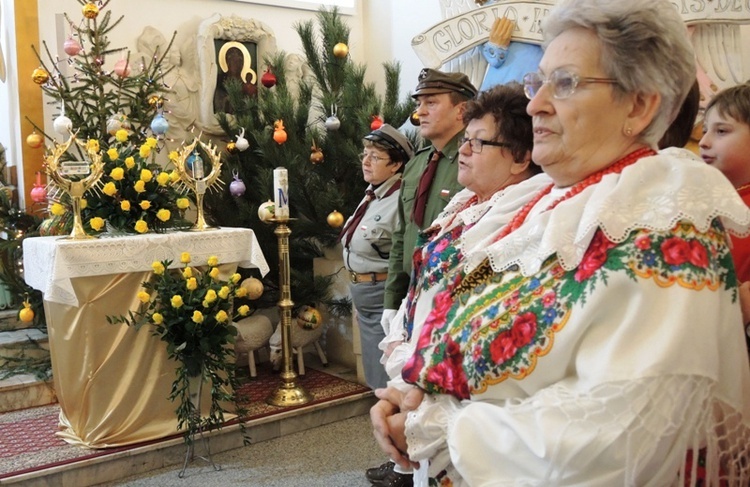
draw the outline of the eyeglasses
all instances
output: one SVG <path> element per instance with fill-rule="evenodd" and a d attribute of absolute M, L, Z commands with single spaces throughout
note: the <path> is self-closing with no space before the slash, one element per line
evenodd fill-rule
<path fill-rule="evenodd" d="M 578 86 L 583 83 L 618 84 L 617 80 L 611 78 L 581 77 L 564 69 L 555 69 L 546 80 L 540 73 L 534 72 L 526 74 L 523 79 L 524 91 L 527 98 L 532 99 L 538 92 L 544 84 L 551 83 L 554 99 L 564 99 L 570 97 L 575 91 Z"/>
<path fill-rule="evenodd" d="M 510 147 L 510 144 L 505 143 L 501 142 L 490 141 L 478 138 L 470 138 L 464 137 L 459 140 L 461 146 L 467 143 L 469 143 L 472 152 L 478 154 L 482 152 L 483 146 L 488 145 L 488 146 L 505 147 Z"/>
<path fill-rule="evenodd" d="M 361 153 L 359 157 L 360 161 L 364 163 L 364 160 L 368 158 L 375 161 L 375 162 L 386 161 L 390 161 L 390 157 L 381 157 L 377 156 L 373 153 Z"/>

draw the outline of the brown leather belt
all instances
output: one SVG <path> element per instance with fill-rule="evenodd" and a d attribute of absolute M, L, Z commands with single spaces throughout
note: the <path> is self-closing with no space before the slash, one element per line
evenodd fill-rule
<path fill-rule="evenodd" d="M 349 271 L 350 277 L 352 283 L 373 283 L 380 282 L 386 280 L 388 274 L 387 272 L 377 273 L 358 273 L 351 271 Z"/>

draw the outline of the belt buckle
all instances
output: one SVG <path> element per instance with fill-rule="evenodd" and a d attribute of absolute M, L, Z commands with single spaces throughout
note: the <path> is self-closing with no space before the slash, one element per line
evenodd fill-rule
<path fill-rule="evenodd" d="M 357 279 L 358 274 L 357 273 L 353 271 L 349 271 L 350 277 L 351 282 L 356 284 L 358 282 Z"/>

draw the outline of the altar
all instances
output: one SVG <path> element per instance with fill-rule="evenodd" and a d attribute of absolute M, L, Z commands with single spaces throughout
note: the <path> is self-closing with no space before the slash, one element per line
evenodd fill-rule
<path fill-rule="evenodd" d="M 51 237 L 28 238 L 23 241 L 24 277 L 27 284 L 43 292 L 54 384 L 61 410 L 59 435 L 68 442 L 92 448 L 116 447 L 161 438 L 177 432 L 176 407 L 168 398 L 175 376 L 176 363 L 168 359 L 165 344 L 146 325 L 137 331 L 130 326 L 108 324 L 106 317 L 126 314 L 140 305 L 137 295 L 142 282 L 150 278 L 153 261 L 173 260 L 172 268 L 181 266 L 179 260 L 181 252 L 190 252 L 193 267 L 205 265 L 210 256 L 218 256 L 222 275 L 225 279 L 239 267 L 259 269 L 262 274 L 268 273 L 268 266 L 252 230 L 243 228 L 223 228 L 199 232 L 178 232 L 80 240 Z"/>

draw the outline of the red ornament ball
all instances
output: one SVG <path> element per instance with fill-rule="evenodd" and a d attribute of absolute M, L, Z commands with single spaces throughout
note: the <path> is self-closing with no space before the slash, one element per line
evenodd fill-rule
<path fill-rule="evenodd" d="M 261 77 L 261 83 L 267 88 L 272 88 L 277 82 L 277 77 L 272 73 L 269 67 Z"/>
<path fill-rule="evenodd" d="M 382 118 L 378 115 L 373 115 L 372 117 L 372 121 L 370 125 L 371 130 L 376 130 L 382 127 L 382 126 L 384 122 Z"/>

